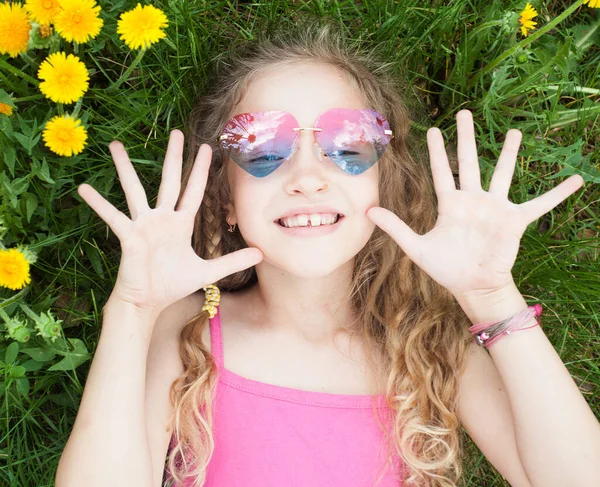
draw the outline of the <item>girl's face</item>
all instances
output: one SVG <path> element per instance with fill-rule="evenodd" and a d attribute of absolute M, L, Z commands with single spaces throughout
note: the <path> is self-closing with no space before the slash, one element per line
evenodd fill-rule
<path fill-rule="evenodd" d="M 378 184 L 379 172 L 379 161 L 361 174 L 353 175 L 347 173 L 325 156 L 320 160 L 312 145 L 315 141 L 314 131 L 300 131 L 297 151 L 276 170 L 262 178 L 252 176 L 229 159 L 226 163 L 233 201 L 228 215 L 231 224 L 236 223 L 248 246 L 257 247 L 264 253 L 264 260 L 256 266 L 272 265 L 285 272 L 299 277 L 310 278 L 325 276 L 351 261 L 367 242 L 376 226 L 364 215 L 368 209 L 379 204 Z M 352 86 L 341 71 L 331 66 L 314 62 L 281 66 L 270 70 L 251 82 L 247 92 L 232 114 L 278 110 L 289 112 L 295 117 L 300 127 L 313 127 L 318 116 L 330 108 L 370 109 L 356 88 Z M 333 231 L 321 232 L 329 227 L 302 229 L 307 235 L 297 235 L 281 227 L 278 221 L 282 216 L 298 208 L 325 205 L 344 215 Z"/>

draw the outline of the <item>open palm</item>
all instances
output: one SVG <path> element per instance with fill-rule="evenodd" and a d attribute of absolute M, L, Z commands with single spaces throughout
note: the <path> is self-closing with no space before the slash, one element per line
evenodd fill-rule
<path fill-rule="evenodd" d="M 412 231 L 409 226 L 389 210 L 379 207 L 370 208 L 367 217 L 392 237 L 409 257 L 434 280 L 445 287 L 456 297 L 471 293 L 484 293 L 500 289 L 512 283 L 511 270 L 517 257 L 520 241 L 528 225 L 558 205 L 582 186 L 583 178 L 578 175 L 572 176 L 548 192 L 530 201 L 520 204 L 514 204 L 507 199 L 522 135 L 520 131 L 513 129 L 508 131 L 488 192 L 482 189 L 472 115 L 469 110 L 461 110 L 457 115 L 459 173 L 460 191 L 456 188 L 448 160 L 441 131 L 436 128 L 429 128 L 427 136 L 433 178 L 438 201 L 438 218 L 433 229 L 421 236 Z"/>

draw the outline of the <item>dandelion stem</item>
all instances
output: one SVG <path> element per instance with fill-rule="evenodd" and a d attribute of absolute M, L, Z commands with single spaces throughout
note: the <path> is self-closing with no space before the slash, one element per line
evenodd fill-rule
<path fill-rule="evenodd" d="M 39 320 L 39 316 L 29 308 L 26 304 L 22 303 L 19 303 L 19 305 L 24 312 L 35 322 L 35 321 Z"/>
<path fill-rule="evenodd" d="M 27 52 L 23 52 L 22 54 L 21 52 L 21 56 L 34 71 L 38 71 L 37 70 L 40 64 L 27 54 Z"/>
<path fill-rule="evenodd" d="M 21 291 L 14 295 L 8 298 L 1 301 L 0 304 L 0 310 L 18 301 L 22 298 L 23 298 L 28 294 L 29 290 L 29 286 L 25 287 L 21 290 Z"/>
<path fill-rule="evenodd" d="M 146 51 L 145 49 L 139 50 L 137 55 L 129 67 L 118 80 L 106 89 L 106 93 L 114 93 L 121 84 L 126 81 L 133 70 L 135 69 L 142 59 Z"/>
<path fill-rule="evenodd" d="M 83 100 L 83 97 L 80 97 L 77 101 L 75 106 L 71 114 L 71 116 L 76 119 L 81 108 Z"/>
<path fill-rule="evenodd" d="M 39 86 L 39 81 L 33 78 L 22 71 L 14 67 L 1 58 L 0 60 L 0 68 L 3 68 L 15 75 L 23 79 L 36 86 Z"/>
<path fill-rule="evenodd" d="M 471 87 L 477 83 L 484 75 L 488 73 L 504 60 L 512 55 L 520 49 L 522 49 L 531 43 L 564 20 L 567 17 L 582 5 L 583 0 L 578 0 L 561 14 L 555 18 L 543 27 L 531 35 L 526 37 L 521 41 L 503 52 L 493 60 L 484 68 L 468 80 L 467 87 Z"/>

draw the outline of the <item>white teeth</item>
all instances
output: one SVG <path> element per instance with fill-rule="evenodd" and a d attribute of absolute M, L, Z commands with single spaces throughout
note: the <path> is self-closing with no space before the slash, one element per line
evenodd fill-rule
<path fill-rule="evenodd" d="M 289 227 L 290 226 L 307 226 L 309 218 L 308 215 L 297 215 L 295 224 L 293 223 L 294 217 L 284 219 L 284 223 L 290 223 Z M 314 226 L 314 224 L 311 219 L 311 225 Z"/>
<path fill-rule="evenodd" d="M 283 218 L 278 221 L 285 227 L 297 227 L 299 226 L 304 227 L 309 226 L 309 221 L 311 227 L 329 224 L 333 224 L 337 222 L 339 218 L 337 214 L 301 214 L 293 217 Z"/>

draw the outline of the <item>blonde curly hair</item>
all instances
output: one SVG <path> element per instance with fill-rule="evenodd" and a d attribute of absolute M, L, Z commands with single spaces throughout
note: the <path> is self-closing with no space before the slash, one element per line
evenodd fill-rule
<path fill-rule="evenodd" d="M 351 299 L 359 318 L 351 327 L 352 333 L 364 343 L 367 355 L 386 376 L 385 394 L 393 419 L 393 428 L 380 426 L 387 441 L 389 463 L 396 454 L 404 463 L 404 479 L 398 479 L 398 485 L 454 487 L 462 473 L 463 449 L 457 403 L 459 379 L 463 372 L 471 336 L 468 330 L 470 322 L 451 294 L 422 271 L 385 232 L 377 226 L 368 243 L 355 257 L 351 290 Z M 401 95 L 404 89 L 374 49 L 366 49 L 347 38 L 326 21 L 300 22 L 295 29 L 282 31 L 251 41 L 247 41 L 229 51 L 216 63 L 207 90 L 192 110 L 186 138 L 188 142 L 183 171 L 182 193 L 186 186 L 198 148 L 203 143 L 210 144 L 213 151 L 204 198 L 195 223 L 192 246 L 200 257 L 210 259 L 247 247 L 240 233 L 227 231 L 226 210 L 230 195 L 224 164 L 226 159 L 215 141 L 253 78 L 265 70 L 281 63 L 319 61 L 344 70 L 371 107 L 386 116 L 395 135 L 379 162 L 380 205 L 395 213 L 417 233 L 423 234 L 434 227 L 437 215 L 436 199 L 425 148 L 408 132 L 412 114 Z M 218 371 L 213 357 L 202 342 L 202 332 L 208 324 L 208 311 L 202 311 L 188 322 L 181 334 L 180 353 L 185 371 L 171 386 L 170 396 L 174 409 L 168 427 L 173 433 L 167 465 L 167 476 L 179 485 L 184 478 L 192 477 L 194 487 L 204 485 L 206 469 L 214 450 L 212 404 Z M 223 291 L 237 291 L 250 286 L 258 280 L 253 267 L 228 276 L 215 283 Z"/>

